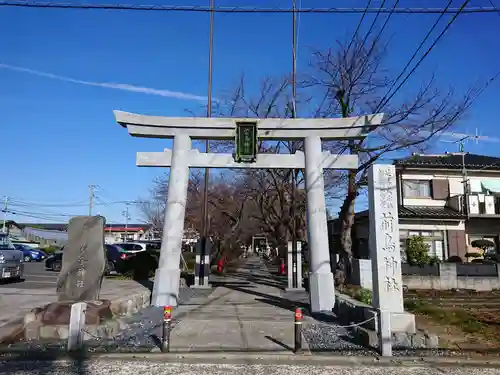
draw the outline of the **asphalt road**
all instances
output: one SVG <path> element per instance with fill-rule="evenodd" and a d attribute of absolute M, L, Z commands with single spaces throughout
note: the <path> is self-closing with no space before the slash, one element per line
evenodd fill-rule
<path fill-rule="evenodd" d="M 44 262 L 30 262 L 24 264 L 24 273 L 22 281 L 16 282 L 6 282 L 0 283 L 0 290 L 3 288 L 36 289 L 55 289 L 56 287 L 57 277 L 58 273 L 56 272 L 45 270 L 44 266 Z"/>

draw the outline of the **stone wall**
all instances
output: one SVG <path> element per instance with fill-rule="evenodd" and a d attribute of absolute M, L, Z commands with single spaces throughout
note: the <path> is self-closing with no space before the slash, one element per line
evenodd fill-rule
<path fill-rule="evenodd" d="M 439 276 L 417 275 L 403 275 L 403 284 L 410 289 L 432 289 L 439 290 L 462 289 L 468 289 L 480 291 L 490 291 L 494 289 L 500 289 L 500 267 L 497 267 L 497 276 L 457 276 L 457 263 L 443 263 L 438 265 L 439 269 Z M 359 285 L 364 288 L 372 289 L 372 283 L 371 260 L 361 259 L 353 259 L 353 273 L 351 283 L 355 285 Z"/>
<path fill-rule="evenodd" d="M 347 296 L 337 292 L 336 295 L 336 302 L 334 310 L 335 313 L 343 323 L 350 326 L 350 329 L 354 336 L 360 344 L 371 347 L 376 347 L 378 343 L 377 335 L 379 330 L 378 326 L 377 311 L 371 306 Z M 424 348 L 433 349 L 438 348 L 439 341 L 438 336 L 422 331 L 412 329 L 408 331 L 404 329 L 400 329 L 401 316 L 391 316 L 391 339 L 394 348 Z M 406 313 L 396 315 L 403 315 L 408 313 Z"/>

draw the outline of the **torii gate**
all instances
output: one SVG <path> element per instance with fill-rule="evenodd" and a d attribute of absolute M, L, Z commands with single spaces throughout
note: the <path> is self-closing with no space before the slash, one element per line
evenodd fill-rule
<path fill-rule="evenodd" d="M 155 276 L 152 303 L 157 306 L 176 305 L 179 291 L 181 243 L 184 223 L 189 173 L 189 168 L 204 168 L 305 169 L 305 182 L 307 198 L 307 212 L 308 242 L 310 251 L 309 274 L 310 303 L 312 312 L 331 311 L 335 302 L 334 280 L 330 265 L 330 260 L 323 174 L 323 169 L 337 169 L 352 170 L 358 167 L 358 155 L 337 155 L 322 151 L 322 140 L 361 140 L 382 122 L 384 114 L 376 114 L 345 118 L 313 119 L 292 119 L 270 118 L 263 119 L 241 118 L 203 118 L 199 117 L 181 118 L 141 115 L 114 110 L 116 121 L 128 130 L 129 134 L 136 137 L 163 138 L 173 138 L 173 149 L 166 149 L 162 152 L 137 152 L 137 167 L 171 167 L 159 266 Z M 256 149 L 257 139 L 274 140 L 304 140 L 304 151 L 293 154 L 258 154 Z M 191 148 L 192 139 L 229 140 L 236 139 L 237 149 L 236 158 L 231 154 L 203 153 Z"/>

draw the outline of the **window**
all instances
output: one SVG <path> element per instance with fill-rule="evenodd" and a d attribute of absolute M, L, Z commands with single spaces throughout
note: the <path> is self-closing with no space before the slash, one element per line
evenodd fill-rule
<path fill-rule="evenodd" d="M 431 187 L 430 180 L 403 180 L 403 194 L 405 198 L 427 198 L 431 197 Z"/>
<path fill-rule="evenodd" d="M 406 262 L 406 241 L 409 237 L 416 236 L 421 236 L 424 238 L 424 242 L 429 246 L 429 256 L 433 257 L 437 257 L 442 260 L 444 259 L 444 235 L 443 231 L 428 231 L 400 230 L 400 246 L 402 262 Z"/>

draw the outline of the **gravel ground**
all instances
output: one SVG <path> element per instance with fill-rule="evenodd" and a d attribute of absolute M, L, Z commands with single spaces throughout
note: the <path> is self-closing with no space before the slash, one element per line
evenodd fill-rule
<path fill-rule="evenodd" d="M 377 354 L 376 348 L 368 348 L 357 343 L 355 338 L 348 328 L 344 328 L 337 320 L 335 314 L 323 314 L 317 318 L 317 323 L 303 324 L 303 337 L 307 342 L 312 353 L 316 354 L 341 352 L 345 356 L 360 355 L 372 356 Z M 464 352 L 440 349 L 400 349 L 394 348 L 392 353 L 396 356 L 414 356 L 418 357 L 425 356 L 450 356 L 463 355 Z M 283 292 L 282 297 L 295 302 L 299 305 L 307 305 L 309 298 L 307 292 Z"/>
<path fill-rule="evenodd" d="M 254 375 L 325 375 L 329 374 L 344 375 L 363 375 L 367 374 L 380 375 L 436 375 L 440 374 L 461 375 L 500 375 L 500 369 L 492 368 L 470 368 L 444 367 L 438 368 L 415 366 L 388 366 L 378 367 L 363 365 L 355 365 L 347 367 L 341 366 L 327 366 L 319 364 L 298 365 L 290 364 L 272 365 L 240 364 L 198 364 L 172 363 L 138 360 L 133 361 L 113 360 L 96 360 L 80 362 L 76 361 L 61 361 L 45 362 L 16 360 L 18 361 L 0 362 L 0 375 L 22 375 L 26 374 L 35 375 L 47 374 L 58 375 L 107 375 L 111 374 L 124 375 L 156 375 L 160 374 L 177 375 L 196 375 L 200 374 L 221 375 L 237 374 Z"/>

